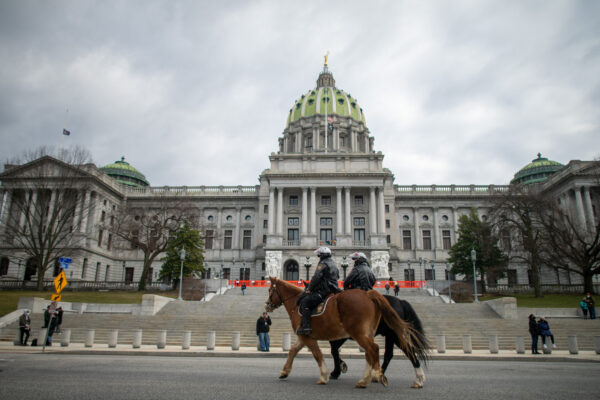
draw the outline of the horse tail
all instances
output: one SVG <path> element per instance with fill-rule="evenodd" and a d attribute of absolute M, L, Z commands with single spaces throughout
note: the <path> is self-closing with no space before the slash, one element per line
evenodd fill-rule
<path fill-rule="evenodd" d="M 402 306 L 404 310 L 404 320 L 412 324 L 412 327 L 417 340 L 413 343 L 414 345 L 412 350 L 417 358 L 426 364 L 430 358 L 429 353 L 430 344 L 425 334 L 421 321 L 410 303 L 406 301 L 402 301 Z"/>
<path fill-rule="evenodd" d="M 367 292 L 368 296 L 380 310 L 385 323 L 393 330 L 398 338 L 401 348 L 406 349 L 411 349 L 416 354 L 422 353 L 426 354 L 426 351 L 418 351 L 419 348 L 426 349 L 420 342 L 419 336 L 415 328 L 413 328 L 412 324 L 401 319 L 394 309 L 390 305 L 383 295 L 375 290 L 371 290 Z"/>

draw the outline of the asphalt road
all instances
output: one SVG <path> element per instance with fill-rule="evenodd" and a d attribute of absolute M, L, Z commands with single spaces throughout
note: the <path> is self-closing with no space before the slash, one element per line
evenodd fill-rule
<path fill-rule="evenodd" d="M 426 372 L 427 381 L 424 389 L 418 390 L 409 388 L 414 376 L 412 368 L 406 360 L 392 361 L 387 372 L 389 387 L 373 383 L 366 389 L 355 389 L 354 384 L 360 379 L 364 366 L 364 360 L 347 360 L 349 371 L 338 380 L 331 380 L 328 385 L 317 385 L 318 369 L 313 359 L 297 359 L 290 377 L 285 380 L 278 380 L 279 372 L 284 362 L 282 358 L 253 358 L 114 356 L 35 354 L 0 354 L 0 399 L 62 399 L 199 399 L 208 400 L 299 399 L 364 400 L 366 396 L 376 396 L 376 399 L 458 399 L 462 400 L 503 399 L 598 399 L 600 395 L 600 363 L 568 362 L 459 361 L 432 361 Z M 331 358 L 326 363 L 331 370 Z"/>

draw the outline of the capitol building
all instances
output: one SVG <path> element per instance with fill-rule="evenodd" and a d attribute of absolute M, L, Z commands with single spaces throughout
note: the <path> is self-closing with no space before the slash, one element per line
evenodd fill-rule
<path fill-rule="evenodd" d="M 278 151 L 269 154 L 270 167 L 259 174 L 259 184 L 252 186 L 213 186 L 153 187 L 143 174 L 123 159 L 100 168 L 92 164 L 70 166 L 48 157 L 6 169 L 0 176 L 0 279 L 34 280 L 36 272 L 24 252 L 5 232 L 6 222 L 18 211 L 11 202 L 18 196 L 27 196 L 35 202 L 36 193 L 28 193 L 24 184 L 32 176 L 28 172 L 43 163 L 59 168 L 77 168 L 79 176 L 72 188 L 78 198 L 81 215 L 74 215 L 73 234 L 80 238 L 67 256 L 73 260 L 66 276 L 72 281 L 139 281 L 144 257 L 140 250 L 121 244 L 101 229 L 106 216 L 126 203 L 149 207 L 160 196 L 172 195 L 189 201 L 205 242 L 205 275 L 235 280 L 262 280 L 271 275 L 287 280 L 304 279 L 312 274 L 318 261 L 312 252 L 320 245 L 330 246 L 342 278 L 352 270 L 352 262 L 345 257 L 355 251 L 365 252 L 378 279 L 411 280 L 449 280 L 448 251 L 457 240 L 458 218 L 474 209 L 482 220 L 487 220 L 493 199 L 508 190 L 508 185 L 467 185 L 439 184 L 426 186 L 396 183 L 393 172 L 384 167 L 384 154 L 376 149 L 374 137 L 368 129 L 363 110 L 355 98 L 337 86 L 326 64 L 318 76 L 315 86 L 299 95 L 289 111 L 283 133 L 278 139 Z M 600 203 L 600 185 L 588 172 L 593 162 L 572 160 L 564 166 L 539 155 L 508 179 L 515 184 L 535 184 L 567 206 L 573 216 L 591 227 L 597 222 Z M 512 285 L 530 284 L 530 276 L 527 265 L 510 263 L 506 276 L 497 283 Z M 542 283 L 580 283 L 580 276 L 542 268 Z M 147 280 L 157 282 L 162 262 L 158 256 Z M 499 246 L 510 246 L 510 237 Z M 46 277 L 51 278 L 55 272 L 51 267 Z"/>

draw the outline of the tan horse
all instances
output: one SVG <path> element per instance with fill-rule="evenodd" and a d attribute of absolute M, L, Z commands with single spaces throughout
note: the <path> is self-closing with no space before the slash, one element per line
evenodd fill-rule
<path fill-rule="evenodd" d="M 298 335 L 296 343 L 290 349 L 287 360 L 280 374 L 280 379 L 286 378 L 290 375 L 294 358 L 305 345 L 310 349 L 320 369 L 320 377 L 317 384 L 328 384 L 329 372 L 324 362 L 317 340 L 325 340 L 330 341 L 343 338 L 351 337 L 365 350 L 366 364 L 362 378 L 358 382 L 355 387 L 366 388 L 373 379 L 387 386 L 387 380 L 382 371 L 379 364 L 379 347 L 373 339 L 381 317 L 396 333 L 401 343 L 408 348 L 413 346 L 414 333 L 409 324 L 399 318 L 397 314 L 381 294 L 376 291 L 347 290 L 330 298 L 324 312 L 320 315 L 313 317 L 311 323 L 312 331 L 311 335 Z M 271 285 L 269 289 L 269 295 L 265 308 L 269 312 L 283 305 L 288 313 L 294 332 L 300 326 L 301 317 L 298 311 L 297 301 L 303 289 L 276 278 L 270 277 Z"/>

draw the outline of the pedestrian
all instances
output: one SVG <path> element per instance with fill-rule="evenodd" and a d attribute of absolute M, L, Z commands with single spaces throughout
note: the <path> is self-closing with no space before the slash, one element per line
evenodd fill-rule
<path fill-rule="evenodd" d="M 532 354 L 540 354 L 538 351 L 538 347 L 539 329 L 534 314 L 530 314 L 529 317 L 529 331 L 531 335 L 532 339 L 532 344 L 531 346 Z"/>
<path fill-rule="evenodd" d="M 51 347 L 52 343 L 52 337 L 56 329 L 57 325 L 57 319 L 58 315 L 57 308 L 57 304 L 54 300 L 47 308 L 46 313 L 48 314 L 47 333 L 47 338 L 46 345 Z"/>
<path fill-rule="evenodd" d="M 585 298 L 581 300 L 579 306 L 580 304 L 580 306 L 584 319 L 587 319 L 588 310 L 586 300 L 585 302 Z"/>
<path fill-rule="evenodd" d="M 30 335 L 30 329 L 31 321 L 29 316 L 30 312 L 28 309 L 25 309 L 19 319 L 20 337 L 20 345 L 26 346 Z"/>
<path fill-rule="evenodd" d="M 61 328 L 63 316 L 63 310 L 61 306 L 60 305 L 57 309 L 56 324 L 56 333 L 62 333 Z"/>
<path fill-rule="evenodd" d="M 372 289 L 376 281 L 376 277 L 372 271 L 364 253 L 357 252 L 350 254 L 349 258 L 355 261 L 354 267 L 344 282 L 344 290 L 355 289 L 361 289 L 366 291 Z"/>
<path fill-rule="evenodd" d="M 586 295 L 585 299 L 584 299 L 587 305 L 587 308 L 589 313 L 590 319 L 596 319 L 595 308 L 595 304 L 594 300 L 589 292 Z"/>
<path fill-rule="evenodd" d="M 390 286 L 389 283 L 386 283 L 385 286 L 385 294 L 388 295 L 389 295 Z"/>
<path fill-rule="evenodd" d="M 245 295 L 245 291 L 247 287 L 245 283 L 242 283 L 241 287 L 241 291 L 243 296 Z"/>
<path fill-rule="evenodd" d="M 396 297 L 398 297 L 399 292 L 400 288 L 399 283 L 398 285 L 397 281 L 394 287 L 394 292 Z"/>
<path fill-rule="evenodd" d="M 267 313 L 268 312 L 263 312 L 262 316 L 258 318 L 256 325 L 256 333 L 259 338 L 259 342 L 260 350 L 264 352 L 269 352 L 270 340 L 269 335 L 271 320 Z"/>
<path fill-rule="evenodd" d="M 547 322 L 545 317 L 540 317 L 538 324 L 539 333 L 542 337 L 543 348 L 547 350 L 546 337 L 550 337 L 552 345 L 552 348 L 556 349 L 557 347 L 555 344 L 554 335 L 551 333 L 548 322 Z"/>

